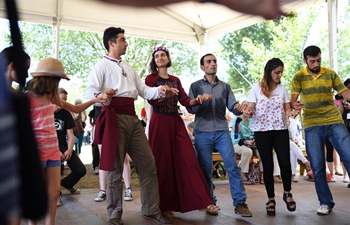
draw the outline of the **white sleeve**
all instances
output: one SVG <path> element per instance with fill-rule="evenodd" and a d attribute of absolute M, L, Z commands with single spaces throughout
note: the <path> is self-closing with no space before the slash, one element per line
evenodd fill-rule
<path fill-rule="evenodd" d="M 259 84 L 254 84 L 251 89 L 250 88 L 249 94 L 246 101 L 249 102 L 257 103 L 255 102 L 257 102 L 257 89 L 261 89 L 260 88 Z"/>
<path fill-rule="evenodd" d="M 101 91 L 104 78 L 104 75 L 101 70 L 100 70 L 95 66 L 94 66 L 88 78 L 88 82 L 86 88 L 85 96 L 86 100 L 90 100 L 95 98 L 95 93 L 100 93 L 104 90 L 102 90 Z M 96 103 L 93 105 L 100 106 L 101 106 L 101 103 Z"/>
<path fill-rule="evenodd" d="M 288 91 L 284 85 L 283 87 L 284 91 L 284 95 L 285 103 L 289 103 L 290 102 L 290 98 L 288 92 Z"/>
<path fill-rule="evenodd" d="M 150 87 L 145 84 L 139 77 L 139 76 L 135 71 L 134 74 L 135 86 L 138 92 L 141 97 L 147 100 L 152 100 L 160 98 L 161 96 L 160 97 L 159 87 Z"/>

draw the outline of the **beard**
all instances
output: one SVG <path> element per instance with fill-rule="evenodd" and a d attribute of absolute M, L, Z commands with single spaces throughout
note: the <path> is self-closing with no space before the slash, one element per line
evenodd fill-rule
<path fill-rule="evenodd" d="M 308 70 L 312 72 L 313 73 L 318 74 L 320 71 L 320 67 L 316 67 L 312 69 L 309 67 L 308 66 Z"/>

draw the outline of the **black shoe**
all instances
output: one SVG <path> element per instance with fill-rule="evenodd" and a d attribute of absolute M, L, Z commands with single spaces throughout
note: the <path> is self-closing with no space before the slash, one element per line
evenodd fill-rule
<path fill-rule="evenodd" d="M 291 211 L 295 211 L 296 209 L 296 202 L 292 200 L 293 201 L 287 202 L 287 198 L 290 197 L 292 198 L 293 197 L 291 193 L 284 193 L 283 195 L 283 199 L 286 204 L 288 210 Z M 293 205 L 295 205 L 295 207 L 290 207 Z"/>
<path fill-rule="evenodd" d="M 275 208 L 276 204 L 275 200 L 270 200 L 266 203 L 266 207 L 267 215 L 271 216 L 275 216 L 275 211 L 276 213 Z"/>

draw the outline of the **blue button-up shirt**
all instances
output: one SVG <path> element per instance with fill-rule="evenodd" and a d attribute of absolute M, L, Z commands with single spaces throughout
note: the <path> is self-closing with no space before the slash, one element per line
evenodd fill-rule
<path fill-rule="evenodd" d="M 195 114 L 194 129 L 203 132 L 227 131 L 229 130 L 226 117 L 226 107 L 232 112 L 237 115 L 242 114 L 234 109 L 234 107 L 237 103 L 236 99 L 231 89 L 230 85 L 219 80 L 217 76 L 215 81 L 212 85 L 205 77 L 191 84 L 189 93 L 189 97 L 192 99 L 197 97 L 199 95 L 208 94 L 213 95 L 213 100 L 207 101 L 201 105 L 197 105 L 187 108 L 188 112 Z"/>

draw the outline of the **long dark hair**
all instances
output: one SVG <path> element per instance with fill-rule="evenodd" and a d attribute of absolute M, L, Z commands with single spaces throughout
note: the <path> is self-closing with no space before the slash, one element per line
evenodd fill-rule
<path fill-rule="evenodd" d="M 169 60 L 169 61 L 167 65 L 167 69 L 169 66 L 170 68 L 172 64 L 170 56 L 169 51 L 166 47 L 158 46 L 160 47 L 155 48 L 152 53 L 152 59 L 150 63 L 149 69 L 151 74 L 158 74 L 158 66 L 156 65 L 154 56 L 157 51 L 164 51 L 166 54 Z"/>
<path fill-rule="evenodd" d="M 282 61 L 278 58 L 271 58 L 266 64 L 264 70 L 264 74 L 263 78 L 260 83 L 261 88 L 262 92 L 265 96 L 269 98 L 271 94 L 271 83 L 272 79 L 271 74 L 273 70 L 280 66 L 284 67 L 284 65 Z"/>

